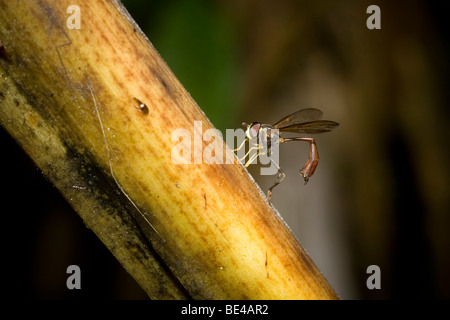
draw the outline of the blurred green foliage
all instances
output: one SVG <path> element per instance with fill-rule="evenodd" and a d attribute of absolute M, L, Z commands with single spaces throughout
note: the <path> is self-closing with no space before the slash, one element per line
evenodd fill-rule
<path fill-rule="evenodd" d="M 122 2 L 175 74 L 217 129 L 224 133 L 226 128 L 232 127 L 233 117 L 236 113 L 236 85 L 237 71 L 236 38 L 234 25 L 227 16 L 218 6 L 216 2 L 206 1 L 173 0 L 167 1 L 134 1 L 128 0 Z"/>

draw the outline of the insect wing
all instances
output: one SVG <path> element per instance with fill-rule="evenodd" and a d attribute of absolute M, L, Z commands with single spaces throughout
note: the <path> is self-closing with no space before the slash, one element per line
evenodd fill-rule
<path fill-rule="evenodd" d="M 273 125 L 273 127 L 277 129 L 281 129 L 284 127 L 288 126 L 302 123 L 309 122 L 321 119 L 322 115 L 322 111 L 318 109 L 312 108 L 306 108 L 308 109 L 303 109 L 293 113 L 283 118 Z"/>
<path fill-rule="evenodd" d="M 296 124 L 285 126 L 278 129 L 283 132 L 292 132 L 299 133 L 314 134 L 326 132 L 330 131 L 340 124 L 334 121 L 324 120 L 319 120 L 315 121 L 312 121 Z"/>

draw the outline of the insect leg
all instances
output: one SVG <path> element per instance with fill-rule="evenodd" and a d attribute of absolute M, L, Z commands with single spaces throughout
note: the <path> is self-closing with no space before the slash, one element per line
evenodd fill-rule
<path fill-rule="evenodd" d="M 258 156 L 266 154 L 265 152 L 263 153 L 262 153 L 258 151 L 256 153 L 252 155 L 251 159 L 248 160 L 244 166 L 246 169 Z M 254 149 L 258 150 L 262 148 L 260 147 L 254 147 L 253 149 Z M 245 160 L 245 157 L 244 158 Z"/>
<path fill-rule="evenodd" d="M 248 140 L 248 138 L 245 138 L 244 140 L 238 148 L 233 150 L 235 152 L 239 151 L 241 148 L 242 150 L 242 148 Z"/>
<path fill-rule="evenodd" d="M 264 147 L 257 145 L 255 146 L 250 148 L 248 152 L 247 152 L 243 158 L 239 159 L 240 163 L 241 162 L 244 160 L 245 160 L 252 150 L 259 150 Z M 257 151 L 256 155 L 257 157 L 259 153 Z M 254 158 L 254 154 L 253 156 L 252 158 Z M 255 159 L 251 160 L 253 161 Z"/>
<path fill-rule="evenodd" d="M 300 174 L 304 177 L 305 185 L 309 180 L 309 179 L 313 174 L 314 173 L 319 161 L 319 157 L 317 147 L 314 138 L 309 138 L 297 137 L 295 138 L 286 138 L 280 139 L 280 143 L 294 141 L 305 141 L 310 143 L 310 150 L 309 159 L 305 166 L 300 170 Z"/>
<path fill-rule="evenodd" d="M 272 159 L 271 158 L 272 163 L 277 167 L 278 171 L 278 175 L 276 180 L 272 186 L 268 189 L 267 198 L 268 202 L 270 202 L 272 191 L 277 185 L 281 183 L 281 181 L 285 178 L 285 174 L 284 172 L 276 162 Z"/>

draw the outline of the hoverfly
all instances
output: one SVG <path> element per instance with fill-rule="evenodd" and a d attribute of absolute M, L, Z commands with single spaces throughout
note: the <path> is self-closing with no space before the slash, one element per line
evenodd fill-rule
<path fill-rule="evenodd" d="M 244 160 L 249 154 L 252 149 L 257 151 L 244 165 L 246 168 L 259 156 L 264 154 L 270 157 L 272 144 L 277 143 L 281 144 L 286 142 L 301 141 L 310 142 L 309 160 L 300 171 L 305 183 L 306 184 L 315 171 L 318 164 L 319 158 L 315 139 L 310 137 L 302 137 L 284 138 L 280 136 L 283 132 L 288 132 L 308 134 L 316 134 L 330 131 L 340 124 L 329 120 L 321 120 L 322 116 L 322 111 L 314 108 L 306 108 L 293 113 L 283 118 L 273 125 L 256 122 L 250 124 L 242 123 L 246 130 L 246 138 L 239 148 L 234 150 L 239 151 L 248 140 L 252 147 L 240 161 Z M 278 170 L 278 175 L 276 180 L 273 185 L 268 189 L 267 198 L 270 203 L 272 191 L 283 180 L 285 176 L 284 172 L 275 161 L 271 157 L 271 160 Z M 263 145 L 259 144 L 260 138 L 265 142 Z"/>

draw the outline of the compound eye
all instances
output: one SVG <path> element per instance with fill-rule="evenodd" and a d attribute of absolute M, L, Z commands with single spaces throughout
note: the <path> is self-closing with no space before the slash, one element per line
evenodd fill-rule
<path fill-rule="evenodd" d="M 256 122 L 257 123 L 252 123 L 249 128 L 249 137 L 253 139 L 256 139 L 258 136 L 261 125 L 260 123 Z"/>

